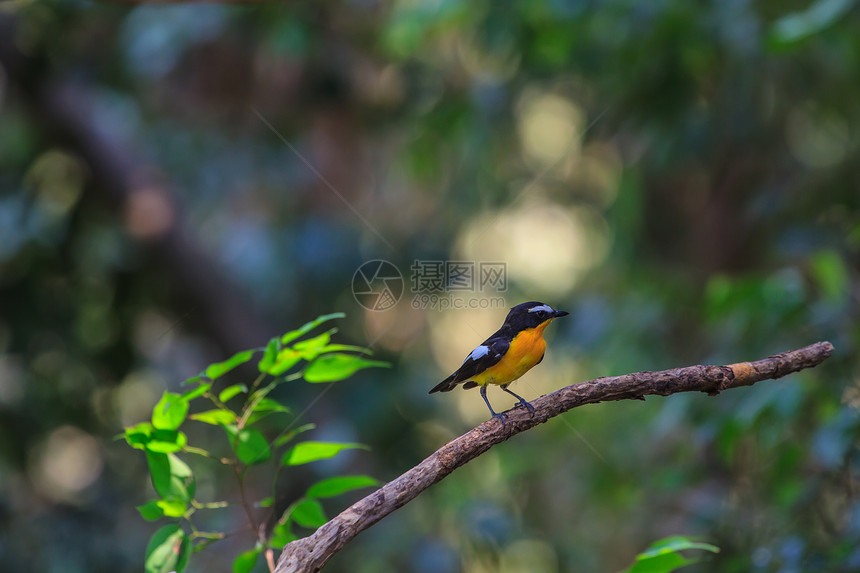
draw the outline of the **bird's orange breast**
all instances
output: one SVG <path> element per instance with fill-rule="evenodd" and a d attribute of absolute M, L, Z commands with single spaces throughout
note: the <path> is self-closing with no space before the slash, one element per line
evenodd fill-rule
<path fill-rule="evenodd" d="M 534 328 L 526 329 L 517 334 L 510 343 L 508 350 L 499 362 L 471 379 L 479 385 L 492 384 L 503 385 L 518 379 L 541 360 L 545 352 L 546 344 L 543 338 L 543 331 L 551 320 L 548 320 Z"/>

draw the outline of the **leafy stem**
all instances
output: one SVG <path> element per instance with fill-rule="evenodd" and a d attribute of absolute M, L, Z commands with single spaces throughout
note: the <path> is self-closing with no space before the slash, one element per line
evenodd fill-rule
<path fill-rule="evenodd" d="M 265 387 L 253 393 L 253 397 L 248 403 L 243 410 L 243 413 L 237 424 L 239 430 L 243 429 L 247 422 L 250 416 L 254 411 L 257 406 L 265 397 L 272 390 L 276 387 L 277 382 L 273 381 Z"/>
<path fill-rule="evenodd" d="M 320 324 L 343 315 L 330 313 L 270 341 L 266 348 L 240 351 L 222 362 L 209 365 L 200 375 L 187 379 L 185 383 L 198 382 L 197 386 L 182 394 L 166 391 L 153 409 L 151 420 L 126 428 L 123 435 L 128 446 L 145 452 L 150 475 L 157 497 L 137 507 L 142 517 L 150 522 L 166 518 L 172 521 L 154 532 L 147 547 L 145 572 L 184 571 L 193 552 L 199 551 L 216 541 L 235 534 L 215 531 L 200 531 L 194 521 L 200 521 L 199 511 L 241 504 L 247 523 L 256 540 L 255 546 L 237 555 L 232 564 L 233 573 L 250 573 L 262 554 L 271 571 L 274 567 L 274 548 L 280 548 L 296 538 L 291 526 L 315 529 L 327 521 L 319 499 L 375 484 L 368 476 L 347 476 L 331 478 L 316 483 L 281 515 L 270 532 L 263 525 L 269 522 L 256 507 L 272 510 L 283 465 L 305 464 L 332 457 L 345 448 L 363 447 L 358 444 L 311 441 L 299 443 L 281 457 L 273 456 L 274 450 L 282 448 L 298 434 L 315 427 L 312 423 L 285 430 L 272 441 L 255 424 L 270 414 L 290 412 L 288 408 L 267 396 L 281 383 L 302 378 L 310 382 L 329 382 L 346 379 L 358 370 L 386 364 L 362 359 L 348 360 L 346 352 L 361 352 L 359 347 L 329 343 L 334 330 L 303 340 L 299 340 Z M 200 456 L 231 467 L 238 486 L 240 502 L 215 501 L 203 503 L 195 499 L 197 484 L 195 473 L 183 458 L 189 455 Z M 232 456 L 224 457 L 210 453 L 210 449 L 188 444 L 189 437 L 181 428 L 188 419 L 226 431 Z M 269 461 L 275 462 L 272 496 L 256 505 L 246 489 L 246 477 L 251 467 Z M 230 371 L 252 360 L 261 350 L 265 353 L 257 364 L 259 373 L 249 387 L 242 383 L 229 385 L 218 393 L 212 391 L 213 384 Z M 240 410 L 227 406 L 228 401 L 244 393 L 244 401 Z M 191 405 L 209 400 L 216 408 L 199 411 Z"/>

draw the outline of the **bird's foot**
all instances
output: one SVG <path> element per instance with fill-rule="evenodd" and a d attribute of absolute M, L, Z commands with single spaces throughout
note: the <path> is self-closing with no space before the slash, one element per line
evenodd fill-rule
<path fill-rule="evenodd" d="M 493 412 L 492 415 L 492 419 L 499 419 L 502 423 L 503 428 L 504 428 L 506 424 L 507 414 L 505 413 L 499 413 Z"/>
<path fill-rule="evenodd" d="M 523 406 L 525 408 L 530 412 L 531 417 L 534 417 L 535 413 L 535 410 L 533 406 L 527 401 L 521 398 L 519 404 Z"/>

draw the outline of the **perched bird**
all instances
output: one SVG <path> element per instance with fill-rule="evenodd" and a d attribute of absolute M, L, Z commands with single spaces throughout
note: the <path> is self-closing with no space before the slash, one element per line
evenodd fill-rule
<path fill-rule="evenodd" d="M 505 414 L 495 412 L 489 402 L 486 394 L 487 384 L 498 384 L 501 389 L 517 398 L 520 404 L 534 414 L 534 407 L 523 398 L 508 389 L 509 384 L 520 377 L 542 360 L 545 352 L 546 344 L 543 338 L 543 331 L 552 320 L 570 313 L 556 310 L 541 302 L 531 301 L 514 306 L 508 314 L 501 328 L 471 352 L 460 367 L 452 374 L 432 389 L 430 393 L 451 391 L 460 383 L 465 390 L 479 386 L 481 395 L 488 407 L 493 418 L 500 418 L 504 426 Z"/>

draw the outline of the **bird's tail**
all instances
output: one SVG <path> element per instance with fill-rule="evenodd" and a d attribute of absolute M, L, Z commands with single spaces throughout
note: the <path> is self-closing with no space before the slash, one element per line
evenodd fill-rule
<path fill-rule="evenodd" d="M 440 383 L 428 392 L 432 394 L 439 391 L 446 392 L 453 390 L 457 386 L 458 382 L 454 380 L 455 375 L 453 374 L 447 378 Z"/>

